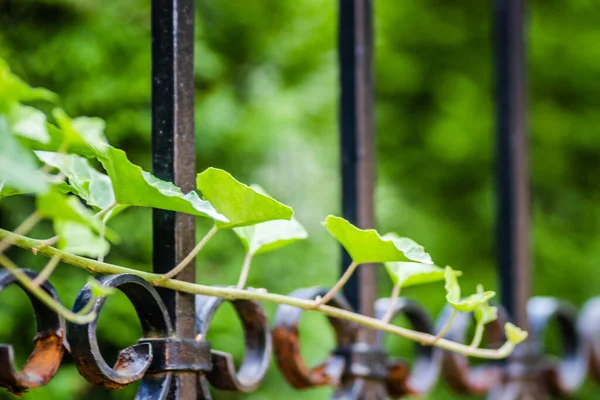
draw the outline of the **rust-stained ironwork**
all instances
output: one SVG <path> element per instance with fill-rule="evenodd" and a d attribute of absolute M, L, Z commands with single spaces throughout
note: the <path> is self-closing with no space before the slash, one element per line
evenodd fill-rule
<path fill-rule="evenodd" d="M 206 296 L 196 296 L 197 316 L 195 326 L 197 336 L 193 339 L 175 337 L 169 313 L 155 288 L 135 274 L 100 276 L 97 280 L 103 285 L 121 290 L 133 304 L 142 327 L 142 336 L 137 343 L 122 350 L 114 366 L 110 367 L 100 353 L 96 331 L 97 319 L 85 325 L 69 324 L 65 338 L 62 318 L 32 298 L 38 328 L 33 352 L 21 372 L 16 372 L 11 346 L 0 345 L 0 385 L 17 394 L 48 383 L 59 366 L 67 339 L 70 344 L 72 357 L 81 375 L 94 384 L 110 390 L 120 389 L 135 381 L 142 381 L 135 399 L 168 400 L 174 374 L 182 372 L 196 376 L 199 399 L 211 399 L 210 386 L 223 390 L 250 392 L 258 388 L 269 366 L 272 343 L 278 366 L 290 384 L 299 389 L 327 386 L 334 388 L 333 399 L 383 399 L 424 394 L 432 390 L 442 376 L 456 393 L 485 395 L 490 399 L 515 400 L 524 399 L 541 400 L 554 395 L 567 396 L 576 393 L 588 373 L 598 381 L 598 328 L 600 297 L 590 300 L 578 316 L 573 307 L 557 299 L 536 297 L 528 301 L 527 314 L 533 339 L 518 347 L 509 362 L 489 362 L 472 367 L 464 356 L 417 343 L 413 362 L 392 357 L 383 346 L 384 333 L 378 333 L 374 345 L 362 340 L 356 323 L 333 318 L 329 319 L 335 333 L 336 345 L 326 359 L 312 369 L 307 366 L 301 356 L 300 337 L 306 328 L 298 325 L 304 310 L 284 304 L 278 308 L 272 330 L 260 302 L 245 300 L 231 301 L 242 323 L 246 346 L 244 359 L 237 371 L 230 354 L 212 348 L 206 338 L 214 313 L 227 300 Z M 404 315 L 415 330 L 433 333 L 445 323 L 449 315 L 448 306 L 440 314 L 435 329 L 426 312 L 417 303 L 401 298 L 394 305 L 394 317 Z M 469 325 L 473 323 L 471 314 L 458 313 L 445 337 L 459 342 L 468 341 Z M 484 340 L 485 347 L 495 348 L 505 341 L 502 326 L 508 317 L 502 308 L 498 320 L 487 325 Z M 547 355 L 543 340 L 551 324 L 558 326 L 563 350 L 558 358 Z M 295 291 L 290 295 L 304 299 L 312 299 L 327 292 L 327 288 L 308 288 Z M 91 288 L 87 284 L 80 292 L 73 309 L 80 312 L 92 298 Z M 375 305 L 376 317 L 382 318 L 392 301 L 387 298 L 378 300 Z M 328 305 L 348 310 L 352 310 L 342 294 L 337 294 Z M 16 281 L 4 270 L 0 275 L 0 290 Z M 102 311 L 104 299 L 96 299 L 91 309 L 99 315 Z M 58 296 L 47 281 L 42 287 L 58 301 Z M 24 270 L 32 279 L 37 276 L 35 272 Z"/>
<path fill-rule="evenodd" d="M 27 390 L 45 385 L 54 377 L 60 365 L 63 356 L 65 336 L 64 327 L 64 320 L 56 313 L 45 305 L 23 287 L 8 270 L 0 271 L 0 291 L 13 284 L 17 285 L 27 293 L 32 304 L 35 316 L 37 332 L 34 338 L 34 348 L 22 369 L 18 371 L 14 361 L 14 353 L 12 345 L 0 345 L 0 386 L 5 388 L 14 394 L 20 394 Z M 60 300 L 53 286 L 47 281 L 42 284 L 41 288 L 56 300 Z M 36 273 L 29 270 L 22 270 L 29 278 L 34 278 Z"/>
<path fill-rule="evenodd" d="M 466 357 L 460 354 L 444 351 L 442 359 L 442 375 L 449 386 L 458 393 L 465 394 L 485 394 L 491 389 L 503 383 L 503 368 L 499 362 L 488 362 L 473 368 Z M 500 309 L 498 319 L 485 326 L 484 336 L 490 347 L 497 348 L 505 342 L 503 325 L 506 321 L 506 315 L 503 309 Z M 470 314 L 458 313 L 451 327 L 445 336 L 448 339 L 463 343 L 471 339 L 467 335 L 473 318 Z M 451 312 L 451 307 L 447 306 L 441 313 L 437 324 L 440 329 L 446 322 Z"/>
<path fill-rule="evenodd" d="M 244 329 L 245 356 L 237 370 L 230 353 L 213 349 L 206 339 L 214 313 L 226 300 L 205 296 L 196 296 L 154 287 L 131 273 L 98 277 L 100 284 L 121 290 L 133 304 L 142 327 L 142 336 L 137 343 L 122 350 L 114 366 L 109 366 L 100 353 L 96 332 L 97 320 L 81 325 L 65 324 L 63 319 L 29 293 L 37 327 L 32 354 L 19 372 L 11 345 L 0 345 L 0 385 L 16 395 L 48 383 L 56 373 L 69 342 L 72 356 L 80 374 L 93 384 L 114 391 L 141 380 L 136 400 L 211 400 L 211 387 L 245 393 L 257 390 L 268 369 L 273 346 L 277 365 L 291 386 L 304 390 L 325 385 L 334 389 L 333 400 L 383 399 L 429 393 L 442 377 L 458 395 L 475 394 L 494 400 L 540 400 L 575 394 L 588 374 L 600 383 L 600 297 L 589 300 L 578 315 L 571 305 L 553 298 L 530 298 L 529 195 L 525 47 L 525 0 L 494 0 L 497 104 L 498 266 L 502 304 L 500 319 L 486 326 L 484 346 L 494 348 L 505 341 L 502 325 L 509 319 L 530 330 L 530 340 L 518 346 L 508 361 L 472 366 L 466 357 L 417 343 L 413 362 L 389 355 L 383 344 L 385 334 L 362 330 L 356 323 L 330 318 L 337 346 L 318 365 L 310 369 L 301 357 L 300 338 L 305 328 L 299 326 L 304 310 L 286 305 L 278 306 L 272 331 L 263 307 L 257 301 L 231 300 Z M 152 169 L 158 177 L 173 181 L 185 191 L 194 189 L 195 168 L 193 51 L 194 45 L 194 0 L 152 0 Z M 340 137 L 342 182 L 342 215 L 363 228 L 374 226 L 375 147 L 373 113 L 373 0 L 339 0 Z M 159 274 L 171 270 L 194 246 L 195 226 L 193 217 L 154 209 L 153 230 L 154 239 L 153 270 Z M 381 319 L 392 303 L 388 298 L 375 301 L 375 267 L 364 265 L 343 290 L 350 302 L 340 293 L 327 304 L 346 310 L 356 309 Z M 446 307 L 437 320 L 436 328 L 420 305 L 401 298 L 394 305 L 393 316 L 404 316 L 416 330 L 433 334 L 449 319 L 450 308 Z M 472 316 L 459 313 L 445 337 L 460 342 L 467 341 Z M 550 324 L 558 325 L 563 351 L 558 357 L 550 357 L 543 344 Z M 315 287 L 295 290 L 291 296 L 310 300 L 328 293 L 328 289 Z M 89 284 L 80 291 L 73 309 L 80 312 L 93 299 Z M 8 271 L 0 271 L 0 291 L 17 281 Z M 181 280 L 195 282 L 195 268 L 189 266 L 176 277 Z M 41 286 L 53 299 L 60 301 L 52 284 L 46 280 Z M 94 299 L 92 310 L 100 315 L 105 299 Z M 33 271 L 23 270 L 32 279 L 38 275 Z M 350 264 L 346 254 L 343 266 Z"/>
<path fill-rule="evenodd" d="M 194 102 L 194 0 L 151 0 L 152 51 L 152 170 L 157 177 L 174 183 L 186 193 L 195 189 L 196 168 L 195 163 Z M 195 218 L 190 215 L 153 208 L 153 271 L 159 273 L 166 273 L 175 267 L 195 246 Z M 175 334 L 180 338 L 194 339 L 194 327 L 195 313 L 194 296 L 190 294 L 159 289 L 172 323 Z M 195 400 L 200 396 L 197 373 L 189 372 L 179 372 L 175 375 L 170 397 L 185 400 Z M 197 281 L 194 259 L 190 266 L 179 273 L 177 279 L 192 282 Z"/>
<path fill-rule="evenodd" d="M 242 323 L 245 341 L 245 353 L 240 367 L 237 371 L 231 354 L 216 350 L 211 351 L 212 361 L 215 367 L 207 375 L 208 381 L 215 387 L 219 389 L 241 392 L 249 392 L 257 389 L 266 373 L 269 365 L 272 348 L 272 342 L 269 324 L 263 308 L 259 302 L 247 300 L 233 300 L 231 303 Z M 225 301 L 224 299 L 198 295 L 196 299 L 197 316 L 196 323 L 197 334 L 202 338 L 206 338 L 210 327 L 210 323 L 217 310 Z"/>
<path fill-rule="evenodd" d="M 308 388 L 322 386 L 336 386 L 340 384 L 344 366 L 343 357 L 332 352 L 327 359 L 320 363 L 316 367 L 310 368 L 304 362 L 301 353 L 299 339 L 299 322 L 304 310 L 291 306 L 283 305 L 278 307 L 274 323 L 273 334 L 275 357 L 281 371 L 291 385 L 297 388 Z M 330 323 L 334 331 L 336 343 L 338 347 L 348 346 L 358 341 L 358 326 L 354 323 L 344 320 L 329 318 Z M 319 296 L 324 296 L 328 289 L 317 287 L 296 290 L 289 295 L 303 299 L 313 299 Z M 327 304 L 332 306 L 347 310 L 352 309 L 342 295 L 338 294 Z"/>

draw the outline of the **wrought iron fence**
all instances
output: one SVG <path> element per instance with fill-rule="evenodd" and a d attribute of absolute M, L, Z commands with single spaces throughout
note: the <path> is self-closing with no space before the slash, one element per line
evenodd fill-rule
<path fill-rule="evenodd" d="M 492 399 L 539 399 L 575 393 L 589 372 L 595 380 L 600 380 L 600 351 L 596 339 L 600 330 L 600 298 L 590 300 L 578 315 L 572 306 L 553 298 L 530 298 L 526 80 L 524 33 L 525 0 L 494 0 L 497 91 L 497 190 L 498 262 L 503 308 L 499 320 L 486 327 L 490 346 L 503 342 L 502 324 L 509 318 L 530 330 L 531 339 L 518 347 L 508 362 L 470 366 L 467 357 L 419 344 L 413 364 L 392 357 L 382 348 L 383 333 L 370 332 L 349 321 L 330 319 L 337 345 L 330 355 L 315 367 L 309 368 L 302 359 L 299 342 L 301 309 L 285 305 L 279 306 L 272 327 L 260 303 L 247 300 L 231 300 L 244 329 L 246 352 L 240 367 L 236 369 L 231 354 L 213 349 L 205 339 L 215 312 L 226 301 L 219 298 L 193 295 L 154 287 L 135 275 L 125 274 L 100 277 L 101 284 L 121 290 L 135 307 L 143 333 L 137 344 L 121 350 L 115 365 L 110 367 L 99 352 L 95 321 L 84 325 L 66 325 L 61 317 L 31 295 L 37 328 L 34 350 L 23 368 L 17 372 L 11 345 L 0 345 L 0 385 L 17 394 L 49 383 L 61 364 L 66 342 L 78 370 L 88 381 L 107 389 L 118 389 L 136 381 L 142 381 L 135 399 L 210 399 L 210 387 L 246 393 L 257 389 L 268 368 L 272 351 L 283 375 L 291 385 L 301 390 L 325 385 L 335 388 L 334 399 L 381 399 L 429 392 L 442 376 L 456 393 L 485 395 Z M 194 29 L 194 0 L 152 0 L 152 118 L 153 172 L 160 178 L 173 181 L 185 191 L 193 189 L 195 176 L 193 51 Z M 339 0 L 340 135 L 343 216 L 361 227 L 373 227 L 374 148 L 373 99 L 373 22 L 371 0 Z M 164 273 L 172 269 L 194 246 L 194 222 L 191 216 L 160 210 L 153 210 L 154 272 Z M 345 296 L 337 295 L 329 304 L 344 309 L 358 309 L 365 314 L 382 318 L 389 306 L 389 299 L 375 299 L 373 267 L 364 266 L 345 288 Z M 394 315 L 404 315 L 415 329 L 431 333 L 449 317 L 449 309 L 444 309 L 435 324 L 418 304 L 404 299 L 395 304 Z M 563 356 L 556 360 L 544 354 L 543 336 L 552 322 L 558 323 L 564 346 Z M 461 313 L 446 336 L 462 342 L 471 322 L 469 315 Z M 79 311 L 92 298 L 91 287 L 85 286 L 79 293 L 73 309 Z M 310 300 L 326 292 L 325 288 L 305 288 L 290 295 Z M 0 291 L 17 282 L 9 272 L 0 272 Z M 195 269 L 187 268 L 177 279 L 195 282 Z M 58 301 L 57 293 L 49 281 L 41 287 Z M 95 301 L 93 310 L 100 314 L 105 298 Z M 36 272 L 24 270 L 32 278 Z"/>

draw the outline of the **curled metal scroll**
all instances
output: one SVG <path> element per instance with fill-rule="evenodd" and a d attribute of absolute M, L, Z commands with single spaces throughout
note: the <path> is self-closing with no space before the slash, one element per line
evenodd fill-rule
<path fill-rule="evenodd" d="M 167 372 L 159 373 L 146 373 L 152 365 L 153 357 L 153 345 L 146 339 L 159 338 L 169 338 L 172 334 L 172 328 L 167 311 L 159 295 L 153 287 L 143 279 L 133 274 L 120 274 L 100 277 L 98 281 L 105 286 L 118 289 L 124 293 L 134 306 L 142 327 L 144 341 L 124 349 L 120 352 L 115 366 L 111 368 L 102 357 L 96 335 L 97 319 L 87 324 L 69 324 L 68 334 L 71 345 L 72 356 L 79 373 L 89 381 L 99 386 L 109 389 L 120 389 L 135 381 L 142 380 L 136 399 L 165 399 L 170 386 L 171 374 Z M 92 297 L 91 286 L 88 284 L 80 291 L 72 311 L 77 312 L 84 308 Z M 92 309 L 99 316 L 106 299 L 101 297 L 94 302 Z M 153 397 L 148 397 L 151 392 Z"/>
<path fill-rule="evenodd" d="M 535 297 L 528 300 L 527 311 L 530 327 L 530 332 L 534 345 L 541 356 L 543 349 L 543 341 L 545 332 L 552 321 L 557 321 L 564 353 L 558 362 L 554 362 L 547 359 L 542 359 L 540 367 L 547 385 L 552 393 L 562 395 L 574 393 L 582 384 L 587 374 L 589 347 L 577 330 L 577 318 L 576 309 L 566 302 L 547 297 Z"/>
<path fill-rule="evenodd" d="M 587 301 L 584 305 L 578 319 L 578 330 L 587 344 L 590 353 L 589 368 L 591 375 L 597 382 L 600 382 L 600 347 L 597 342 L 600 335 L 600 297 L 596 297 Z"/>
<path fill-rule="evenodd" d="M 456 392 L 466 394 L 485 394 L 491 389 L 501 384 L 503 380 L 503 365 L 498 362 L 489 362 L 476 367 L 470 366 L 467 357 L 461 354 L 443 350 L 442 360 L 442 375 L 450 387 Z M 473 318 L 471 314 L 458 312 L 452 325 L 445 337 L 450 340 L 462 343 L 466 341 L 466 335 Z M 505 313 L 500 307 L 498 319 L 485 325 L 485 340 L 494 347 L 499 347 L 505 341 L 503 325 L 506 320 Z M 452 312 L 452 308 L 447 304 L 438 318 L 436 330 L 440 331 L 446 323 Z"/>
<path fill-rule="evenodd" d="M 23 287 L 9 271 L 0 271 L 0 291 L 12 284 L 16 284 L 26 292 L 33 306 L 37 332 L 34 338 L 34 348 L 22 370 L 18 372 L 14 362 L 14 352 L 12 345 L 0 345 L 0 386 L 17 395 L 27 390 L 45 385 L 54 377 L 60 365 L 63 356 L 65 335 L 63 318 L 49 308 Z M 54 287 L 46 280 L 40 287 L 55 300 L 60 301 Z M 34 271 L 23 269 L 21 271 L 33 280 L 37 275 Z"/>
<path fill-rule="evenodd" d="M 299 335 L 299 323 L 303 310 L 299 308 L 287 305 L 280 305 L 276 313 L 273 331 L 274 347 L 276 360 L 281 371 L 291 385 L 296 388 L 307 388 L 327 385 L 337 386 L 340 382 L 345 366 L 345 357 L 334 352 L 325 360 L 313 368 L 309 368 L 304 361 L 300 352 Z M 356 343 L 358 336 L 358 325 L 349 321 L 329 317 L 328 319 L 333 328 L 338 348 Z M 297 290 L 289 294 L 289 296 L 307 300 L 316 298 L 318 296 L 324 296 L 328 290 L 320 287 L 311 287 Z M 326 304 L 345 310 L 351 310 L 350 304 L 339 294 Z"/>
<path fill-rule="evenodd" d="M 242 363 L 238 371 L 237 371 L 231 354 L 216 350 L 211 350 L 213 369 L 206 374 L 207 379 L 215 388 L 241 392 L 249 392 L 255 390 L 263 379 L 268 369 L 272 347 L 272 340 L 267 317 L 261 304 L 256 301 L 238 299 L 230 301 L 241 320 L 244 332 L 246 349 Z M 196 331 L 204 339 L 209 331 L 211 321 L 217 310 L 226 300 L 220 298 L 196 295 Z"/>
<path fill-rule="evenodd" d="M 434 387 L 439 376 L 441 351 L 435 347 L 416 344 L 416 358 L 411 369 L 404 360 L 389 360 L 387 370 L 386 385 L 389 396 L 396 397 L 404 395 L 420 395 L 428 392 Z M 416 303 L 400 297 L 396 302 L 393 311 L 392 318 L 402 315 L 406 316 L 414 329 L 418 331 L 434 334 L 432 322 L 425 310 Z M 375 303 L 375 317 L 381 319 L 389 311 L 391 298 L 382 298 Z M 377 345 L 382 346 L 385 335 L 384 331 L 377 331 Z"/>

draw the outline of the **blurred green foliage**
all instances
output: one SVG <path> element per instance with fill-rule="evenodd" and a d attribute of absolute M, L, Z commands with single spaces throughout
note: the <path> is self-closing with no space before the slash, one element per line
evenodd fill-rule
<path fill-rule="evenodd" d="M 332 284 L 338 273 L 338 247 L 319 224 L 326 214 L 339 211 L 337 137 L 336 2 L 329 0 L 198 0 L 195 62 L 198 171 L 210 166 L 222 167 L 244 182 L 257 182 L 277 198 L 292 206 L 310 234 L 310 240 L 256 259 L 248 284 L 284 294 L 302 286 Z M 493 177 L 494 98 L 491 35 L 491 2 L 426 0 L 405 2 L 384 0 L 376 2 L 376 58 L 378 154 L 377 215 L 380 231 L 394 230 L 425 245 L 437 263 L 464 270 L 464 290 L 473 292 L 476 282 L 495 288 L 493 225 L 494 208 Z M 600 48 L 599 9 L 592 0 L 532 0 L 529 33 L 531 155 L 535 294 L 558 296 L 579 305 L 599 291 L 600 279 L 593 263 L 600 258 L 600 187 L 593 182 L 600 174 L 600 135 L 595 131 L 600 124 Z M 59 92 L 68 114 L 99 116 L 107 120 L 109 139 L 147 170 L 150 166 L 150 0 L 4 0 L 0 2 L 0 54 L 26 82 Z M 107 261 L 145 270 L 151 269 L 151 219 L 149 210 L 127 210 L 110 225 L 123 236 L 123 244 L 112 251 Z M 232 233 L 223 231 L 202 252 L 198 262 L 199 282 L 210 284 L 235 284 L 244 250 Z M 137 341 L 140 329 L 131 306 L 122 295 L 109 299 L 98 330 L 106 357 L 114 359 L 118 349 Z M 27 355 L 33 330 L 27 297 L 12 289 L 0 294 L 0 342 L 14 342 L 21 361 Z M 52 383 L 23 397 L 27 399 L 132 399 L 135 387 L 109 394 L 84 382 L 68 359 Z M 243 396 L 219 393 L 216 398 L 285 399 L 326 399 L 328 389 L 294 392 L 274 367 L 258 392 Z M 307 359 L 316 362 L 333 344 L 332 334 L 321 316 L 307 315 L 302 339 Z M 216 347 L 229 350 L 239 359 L 243 351 L 239 326 L 230 307 L 221 311 L 210 335 Z M 65 304 L 71 305 L 87 274 L 63 265 L 52 278 Z M 0 226 L 13 228 L 33 209 L 30 203 L 8 198 L 0 206 Z M 436 314 L 444 300 L 441 283 L 404 291 Z M 13 249 L 9 253 L 25 267 L 40 268 L 44 260 Z M 404 341 L 389 340 L 395 354 L 411 354 Z M 440 383 L 435 399 L 466 398 L 452 394 Z M 390 284 L 382 268 L 380 294 L 389 294 Z M 51 236 L 50 226 L 42 225 L 32 234 L 38 237 Z M 595 399 L 592 384 L 578 398 Z M 199 234 L 210 228 L 202 221 L 198 221 Z M 265 305 L 272 316 L 274 305 Z"/>

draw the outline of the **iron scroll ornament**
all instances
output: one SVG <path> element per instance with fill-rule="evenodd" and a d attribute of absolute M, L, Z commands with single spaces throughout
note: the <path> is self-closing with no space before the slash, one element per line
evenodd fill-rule
<path fill-rule="evenodd" d="M 299 323 L 303 310 L 292 306 L 282 305 L 278 307 L 273 328 L 276 359 L 280 369 L 290 384 L 297 388 L 306 388 L 322 386 L 329 386 L 337 388 L 332 399 L 362 399 L 368 391 L 378 399 L 385 399 L 406 394 L 420 394 L 429 390 L 436 382 L 439 370 L 439 351 L 430 347 L 417 345 L 417 360 L 411 374 L 409 365 L 404 360 L 391 360 L 382 346 L 384 335 L 379 332 L 375 346 L 360 341 L 358 325 L 349 321 L 332 318 L 328 319 L 335 333 L 336 347 L 327 358 L 315 367 L 309 369 L 302 358 L 299 343 Z M 405 315 L 416 330 L 433 333 L 433 326 L 426 313 L 415 303 L 401 299 L 394 305 L 393 316 Z M 313 287 L 292 292 L 290 296 L 305 299 L 312 299 L 326 294 L 328 290 L 320 287 Z M 342 294 L 337 294 L 327 305 L 347 310 L 352 310 Z M 379 319 L 385 314 L 390 304 L 390 299 L 379 299 L 375 305 L 376 315 Z"/>
<path fill-rule="evenodd" d="M 502 363 L 497 361 L 488 361 L 481 365 L 475 367 L 470 365 L 467 357 L 461 354 L 448 351 L 443 351 L 441 367 L 442 367 L 442 375 L 447 383 L 455 392 L 463 394 L 486 394 L 492 389 L 502 384 L 504 371 Z M 484 338 L 492 347 L 499 347 L 505 342 L 504 329 L 504 324 L 507 320 L 506 314 L 503 308 L 498 306 L 499 310 L 497 319 L 485 325 Z M 472 313 L 464 313 L 458 312 L 452 324 L 445 337 L 450 340 L 463 343 L 467 339 L 468 329 L 473 321 Z M 437 321 L 437 331 L 441 330 L 446 323 L 452 312 L 451 306 L 447 305 L 440 314 Z"/>
<path fill-rule="evenodd" d="M 97 320 L 85 325 L 69 324 L 65 339 L 64 320 L 28 292 L 33 308 L 37 327 L 33 351 L 21 371 L 17 371 L 11 345 L 0 345 L 0 385 L 17 394 L 44 385 L 50 381 L 58 369 L 65 349 L 70 341 L 72 355 L 80 373 L 91 382 L 108 389 L 118 389 L 138 380 L 142 381 L 135 399 L 162 400 L 168 398 L 174 372 L 196 373 L 201 387 L 201 399 L 211 399 L 208 381 L 216 388 L 248 393 L 257 389 L 267 370 L 273 341 L 278 365 L 292 386 L 299 388 L 329 386 L 335 389 L 332 399 L 362 399 L 367 392 L 381 399 L 411 394 L 421 395 L 433 388 L 441 372 L 452 388 L 460 393 L 487 394 L 488 399 L 516 400 L 524 398 L 547 399 L 551 394 L 566 395 L 574 393 L 581 385 L 588 371 L 598 381 L 600 365 L 597 340 L 600 303 L 599 297 L 588 301 L 577 318 L 576 310 L 567 303 L 551 298 L 531 298 L 528 305 L 531 340 L 518 346 L 507 362 L 488 362 L 472 368 L 465 357 L 429 346 L 418 346 L 413 364 L 391 358 L 382 347 L 384 333 L 379 331 L 375 345 L 369 345 L 360 341 L 358 325 L 352 322 L 330 318 L 338 345 L 321 364 L 311 369 L 306 366 L 300 354 L 298 326 L 303 309 L 283 305 L 278 308 L 272 333 L 265 313 L 259 302 L 245 300 L 231 300 L 244 327 L 246 353 L 240 369 L 236 371 L 231 354 L 212 349 L 205 339 L 215 312 L 227 300 L 206 296 L 196 296 L 198 339 L 182 339 L 174 336 L 168 313 L 155 288 L 137 275 L 123 274 L 98 277 L 98 281 L 103 285 L 121 290 L 134 305 L 142 326 L 143 336 L 136 344 L 121 351 L 115 367 L 108 366 L 100 353 L 95 331 Z M 422 307 L 401 297 L 395 304 L 394 316 L 404 315 L 416 330 L 433 333 L 432 324 Z M 551 323 L 557 323 L 563 344 L 563 354 L 556 359 L 550 358 L 544 348 L 544 337 Z M 459 313 L 445 338 L 463 342 L 472 319 L 471 315 Z M 505 340 L 500 328 L 507 318 L 501 310 L 499 319 L 486 327 L 486 341 L 492 348 Z M 90 285 L 85 285 L 75 302 L 74 311 L 82 310 L 92 296 Z M 321 287 L 296 290 L 292 296 L 308 299 L 324 294 L 327 290 Z M 0 272 L 0 291 L 14 283 L 20 286 L 11 272 L 4 270 Z M 377 318 L 381 318 L 390 305 L 390 299 L 379 299 L 375 306 Z M 342 295 L 337 295 L 329 304 L 342 309 L 351 309 Z M 40 287 L 55 300 L 60 300 L 52 284 L 45 281 Z M 99 314 L 104 304 L 104 298 L 93 302 L 93 310 Z M 438 330 L 449 314 L 446 308 L 438 319 Z M 19 271 L 34 280 L 38 274 L 29 270 Z"/>
<path fill-rule="evenodd" d="M 245 341 L 245 353 L 240 367 L 237 371 L 232 355 L 223 351 L 215 350 L 210 351 L 214 368 L 207 373 L 208 381 L 217 389 L 247 393 L 256 390 L 264 378 L 268 369 L 272 350 L 272 339 L 268 320 L 262 305 L 256 301 L 239 299 L 230 301 L 242 323 Z M 196 295 L 196 329 L 199 337 L 206 338 L 213 318 L 218 309 L 226 300 L 221 298 Z"/>
<path fill-rule="evenodd" d="M 148 373 L 153 363 L 155 346 L 144 340 L 149 339 L 167 339 L 172 336 L 173 332 L 167 311 L 159 295 L 151 285 L 140 277 L 130 274 L 107 275 L 97 279 L 104 286 L 118 289 L 124 293 L 134 306 L 142 327 L 143 339 L 139 343 L 121 350 L 114 368 L 108 365 L 101 354 L 96 333 L 97 319 L 87 324 L 69 324 L 68 336 L 71 343 L 71 353 L 76 366 L 80 374 L 89 381 L 103 388 L 116 390 L 124 387 L 138 380 L 142 381 L 135 400 L 147 399 L 160 400 L 166 399 L 172 379 L 170 372 Z M 80 292 L 74 304 L 73 311 L 77 312 L 84 308 L 92 298 L 92 290 L 88 283 Z M 94 302 L 92 309 L 99 316 L 106 299 L 101 297 Z"/>
<path fill-rule="evenodd" d="M 12 393 L 18 395 L 29 389 L 37 388 L 46 384 L 54 377 L 61 363 L 64 351 L 65 336 L 64 319 L 44 304 L 28 291 L 18 282 L 13 274 L 7 270 L 2 270 L 0 274 L 0 292 L 14 283 L 27 293 L 34 311 L 36 326 L 36 334 L 34 338 L 34 348 L 21 371 L 17 371 L 14 360 L 14 351 L 12 345 L 0 345 L 0 386 L 5 388 Z M 46 281 L 39 286 L 55 300 L 60 301 L 56 291 L 50 282 Z M 38 275 L 33 271 L 21 268 L 20 272 L 33 280 Z"/>

